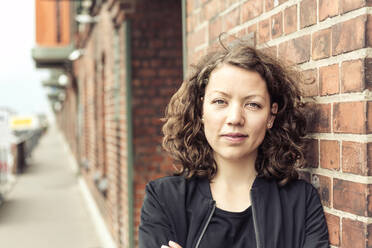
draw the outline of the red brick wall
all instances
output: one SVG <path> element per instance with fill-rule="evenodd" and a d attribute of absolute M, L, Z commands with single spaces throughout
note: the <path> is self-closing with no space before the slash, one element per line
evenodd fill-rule
<path fill-rule="evenodd" d="M 171 161 L 161 148 L 161 123 L 160 118 L 164 116 L 165 106 L 182 81 L 182 46 L 181 3 L 173 0 L 147 0 L 136 3 L 135 14 L 126 16 L 131 22 L 131 61 L 126 61 L 126 33 L 124 25 L 116 19 L 119 15 L 117 1 L 109 1 L 99 9 L 99 22 L 94 25 L 87 25 L 77 35 L 77 45 L 84 49 L 84 55 L 74 63 L 74 73 L 78 86 L 78 92 L 67 91 L 68 98 L 64 104 L 64 110 L 59 113 L 57 118 L 69 142 L 71 147 L 79 147 L 79 156 L 83 175 L 107 225 L 118 247 L 128 247 L 129 224 L 128 173 L 127 163 L 128 155 L 134 158 L 134 224 L 136 247 L 137 245 L 137 231 L 139 223 L 139 215 L 143 199 L 145 186 L 148 181 L 171 173 Z M 132 117 L 134 154 L 128 154 L 127 145 L 128 122 L 126 105 L 127 63 L 132 65 L 132 76 L 130 80 L 132 91 Z M 99 192 L 94 178 L 100 179 L 105 176 L 109 182 L 106 196 Z M 79 138 L 79 144 L 72 144 L 72 128 L 76 130 L 77 117 L 79 113 L 81 119 L 81 133 L 76 134 Z M 78 93 L 82 111 L 78 113 L 69 106 L 79 104 L 70 100 Z"/>
<path fill-rule="evenodd" d="M 67 142 L 68 142 L 71 151 L 75 157 L 78 157 L 78 153 L 77 128 L 77 102 L 76 93 L 77 95 L 76 85 L 70 79 L 70 83 L 66 89 L 65 88 L 66 96 L 61 113 L 60 125 L 63 130 L 65 130 L 64 134 Z"/>
<path fill-rule="evenodd" d="M 254 34 L 254 41 L 257 47 L 272 53 L 276 56 L 288 58 L 305 72 L 306 77 L 315 78 L 314 83 L 303 87 L 305 95 L 304 101 L 314 103 L 319 117 L 309 136 L 309 159 L 311 167 L 303 173 L 319 190 L 325 210 L 330 233 L 331 244 L 335 247 L 371 247 L 371 187 L 371 164 L 372 147 L 369 143 L 372 128 L 371 88 L 371 64 L 369 47 L 372 41 L 370 32 L 371 20 L 368 7 L 370 1 L 350 0 L 187 0 L 187 58 L 189 63 L 193 62 L 215 45 L 220 33 L 224 31 L 239 37 Z M 112 18 L 117 15 L 115 1 L 109 1 L 99 10 L 100 21 L 79 33 L 77 41 L 85 51 L 84 56 L 74 64 L 74 72 L 77 79 L 81 110 L 81 133 L 77 134 L 76 91 L 67 90 L 67 98 L 63 109 L 57 118 L 75 152 L 79 146 L 81 162 L 86 161 L 90 166 L 83 173 L 113 236 L 119 247 L 126 247 L 128 243 L 127 151 L 126 89 L 125 32 L 119 22 L 116 32 Z M 162 0 L 152 1 L 137 1 L 134 14 L 123 16 L 132 20 L 131 46 L 132 60 L 132 92 L 134 139 L 134 186 L 135 230 L 137 230 L 145 184 L 150 180 L 168 174 L 171 170 L 171 162 L 161 148 L 161 124 L 160 120 L 170 96 L 180 84 L 182 71 L 181 36 L 181 1 Z M 106 198 L 99 192 L 93 180 L 97 172 L 107 176 L 109 184 Z M 118 35 L 120 49 L 119 62 L 115 62 L 115 31 Z M 120 85 L 115 80 L 115 72 L 120 74 Z M 79 144 L 73 144 L 76 135 L 80 135 Z M 119 72 L 114 63 L 120 63 Z"/>
<path fill-rule="evenodd" d="M 70 145 L 77 151 L 78 146 L 80 153 L 76 156 L 81 164 L 88 167 L 82 167 L 82 173 L 94 197 L 104 219 L 114 239 L 120 248 L 122 243 L 120 229 L 123 224 L 121 211 L 127 211 L 127 207 L 122 206 L 122 198 L 127 196 L 121 196 L 120 166 L 124 166 L 118 155 L 125 139 L 120 138 L 120 128 L 125 130 L 126 122 L 119 123 L 114 117 L 115 88 L 114 81 L 114 50 L 113 42 L 115 29 L 107 6 L 103 6 L 100 15 L 100 21 L 94 29 L 87 26 L 82 32 L 78 41 L 84 50 L 84 56 L 74 63 L 74 73 L 76 78 L 78 90 L 75 94 L 69 87 L 67 91 L 67 97 L 63 110 L 59 115 L 58 120 L 61 125 Z M 104 178 L 108 178 L 108 186 L 106 194 L 99 191 L 98 185 Z M 78 117 L 76 95 L 78 93 L 81 106 L 81 111 Z M 77 133 L 77 118 L 81 118 L 81 133 Z M 79 144 L 73 145 L 72 140 L 76 140 L 78 134 Z"/>
<path fill-rule="evenodd" d="M 132 93 L 133 115 L 134 177 L 135 238 L 137 241 L 137 233 L 139 222 L 139 215 L 143 200 L 145 185 L 151 180 L 172 173 L 173 171 L 169 157 L 162 149 L 161 145 L 162 135 L 161 131 L 162 123 L 159 119 L 164 116 L 166 106 L 171 96 L 176 90 L 182 82 L 182 34 L 181 1 L 165 0 L 148 0 L 137 3 L 136 8 L 136 12 L 132 20 Z"/>
<path fill-rule="evenodd" d="M 310 134 L 310 150 L 308 155 L 311 167 L 305 170 L 305 175 L 318 189 L 325 209 L 330 235 L 331 244 L 335 247 L 370 247 L 372 243 L 371 231 L 371 208 L 370 199 L 371 179 L 371 150 L 370 139 L 372 115 L 369 89 L 371 89 L 369 49 L 371 42 L 371 17 L 368 7 L 371 1 L 355 0 L 295 0 L 291 1 L 279 0 L 188 0 L 187 4 L 187 35 L 188 61 L 193 62 L 215 45 L 219 34 L 225 31 L 240 38 L 253 33 L 256 46 L 282 58 L 287 58 L 305 72 L 306 77 L 315 79 L 311 85 L 302 86 L 305 94 L 304 102 L 315 102 L 319 117 Z"/>

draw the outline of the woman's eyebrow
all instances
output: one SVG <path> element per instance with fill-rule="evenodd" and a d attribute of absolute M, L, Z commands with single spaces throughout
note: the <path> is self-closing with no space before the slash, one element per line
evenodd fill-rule
<path fill-rule="evenodd" d="M 261 95 L 257 94 L 250 94 L 252 95 L 248 95 L 243 98 L 244 100 L 249 99 L 251 99 L 257 97 L 264 99 L 265 99 L 265 97 Z M 215 91 L 210 92 L 207 96 L 211 94 L 216 93 L 223 95 L 227 97 L 230 97 L 230 94 L 227 93 L 222 91 L 217 90 L 213 90 Z"/>

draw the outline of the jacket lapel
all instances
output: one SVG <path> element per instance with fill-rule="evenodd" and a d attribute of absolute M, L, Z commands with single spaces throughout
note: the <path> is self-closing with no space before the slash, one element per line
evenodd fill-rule
<path fill-rule="evenodd" d="M 257 230 L 255 230 L 260 243 L 257 247 L 262 248 L 275 248 L 279 246 L 282 222 L 282 217 L 281 204 L 278 186 L 274 180 L 270 181 L 260 178 L 256 178 L 252 186 L 251 193 L 252 199 L 251 199 L 254 209 L 255 213 Z"/>

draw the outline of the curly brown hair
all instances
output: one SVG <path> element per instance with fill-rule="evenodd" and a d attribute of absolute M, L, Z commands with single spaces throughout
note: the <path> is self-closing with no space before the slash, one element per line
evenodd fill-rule
<path fill-rule="evenodd" d="M 304 152 L 306 129 L 306 121 L 304 109 L 304 105 L 301 101 L 301 95 L 298 85 L 302 80 L 301 74 L 281 61 L 255 48 L 240 43 L 230 48 L 212 52 L 203 57 L 198 64 L 193 66 L 193 70 L 190 75 L 172 97 L 167 107 L 162 130 L 164 134 L 163 143 L 163 148 L 172 155 L 176 162 L 181 164 L 181 168 L 176 174 L 190 178 L 194 176 L 212 178 L 216 175 L 217 167 L 213 157 L 213 151 L 206 139 L 202 122 L 202 101 L 208 81 L 212 71 L 222 64 L 228 64 L 251 71 L 258 72 L 265 81 L 270 97 L 271 104 L 275 102 L 278 104 L 278 110 L 273 127 L 267 130 L 264 140 L 258 149 L 258 156 L 254 165 L 259 177 L 270 179 L 276 179 L 280 185 L 285 185 L 290 181 L 298 178 L 297 167 L 302 167 L 305 163 Z"/>

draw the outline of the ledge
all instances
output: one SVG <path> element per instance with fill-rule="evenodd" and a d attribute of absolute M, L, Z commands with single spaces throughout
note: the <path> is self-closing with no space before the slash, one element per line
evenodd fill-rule
<path fill-rule="evenodd" d="M 74 47 L 71 45 L 67 46 L 61 47 L 34 47 L 32 50 L 32 57 L 36 64 L 37 69 L 38 68 L 48 68 L 63 67 L 68 59 L 69 54 L 73 51 Z"/>

